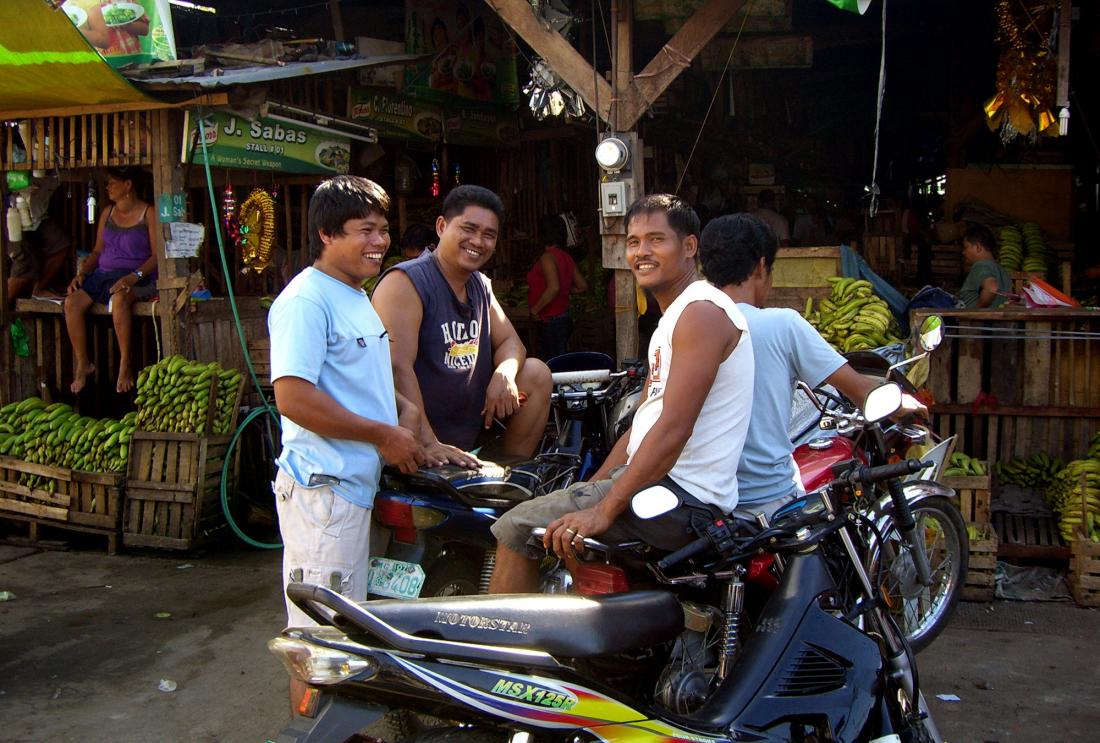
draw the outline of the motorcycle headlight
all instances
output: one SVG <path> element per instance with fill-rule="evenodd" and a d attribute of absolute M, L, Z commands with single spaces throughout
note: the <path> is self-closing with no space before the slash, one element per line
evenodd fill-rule
<path fill-rule="evenodd" d="M 311 685 L 332 685 L 365 673 L 372 675 L 378 671 L 378 663 L 370 658 L 314 644 L 299 637 L 279 636 L 268 642 L 268 649 L 278 657 L 292 677 Z"/>

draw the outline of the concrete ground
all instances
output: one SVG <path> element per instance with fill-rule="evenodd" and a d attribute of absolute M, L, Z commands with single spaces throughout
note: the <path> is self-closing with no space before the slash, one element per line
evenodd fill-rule
<path fill-rule="evenodd" d="M 235 551 L 208 555 L 127 554 L 111 557 L 91 550 L 47 551 L 0 545 L 0 590 L 16 594 L 13 600 L 0 602 L 0 739 L 7 741 L 263 741 L 277 733 L 286 721 L 286 674 L 264 644 L 281 629 L 283 611 L 278 585 L 279 553 Z M 1100 613 L 1063 604 L 996 603 L 963 605 L 943 635 L 919 659 L 922 683 L 940 728 L 951 743 L 1010 743 L 1090 740 L 1100 727 L 1100 708 L 1094 703 L 1100 683 L 1100 659 L 1094 639 L 1100 637 Z M 159 691 L 161 679 L 176 682 L 175 692 Z M 958 702 L 937 701 L 935 694 L 956 694 Z"/>

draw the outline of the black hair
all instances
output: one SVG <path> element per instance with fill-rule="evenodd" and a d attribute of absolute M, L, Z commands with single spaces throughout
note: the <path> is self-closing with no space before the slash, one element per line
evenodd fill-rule
<path fill-rule="evenodd" d="M 742 283 L 750 277 L 763 257 L 766 269 L 770 273 L 776 257 L 778 243 L 775 233 L 765 221 L 749 213 L 738 213 L 719 217 L 711 221 L 703 231 L 700 242 L 699 254 L 702 271 L 706 279 L 718 287 Z"/>
<path fill-rule="evenodd" d="M 140 167 L 132 166 L 113 166 L 106 169 L 107 176 L 118 181 L 130 181 L 136 197 L 144 201 L 150 201 L 152 189 L 151 177 L 149 173 Z"/>
<path fill-rule="evenodd" d="M 624 219 L 624 225 L 628 228 L 633 219 L 643 214 L 650 214 L 656 212 L 662 212 L 667 215 L 668 223 L 681 239 L 690 236 L 700 236 L 700 219 L 696 212 L 686 201 L 672 194 L 652 194 L 640 198 L 634 201 L 629 208 Z"/>
<path fill-rule="evenodd" d="M 996 241 L 994 235 L 986 226 L 976 223 L 970 223 L 965 232 L 963 238 L 963 243 L 970 242 L 980 245 L 988 250 L 992 253 L 996 254 Z"/>
<path fill-rule="evenodd" d="M 448 221 L 454 217 L 463 213 L 468 206 L 478 206 L 493 212 L 497 217 L 498 221 L 504 223 L 504 206 L 499 196 L 489 189 L 475 185 L 461 185 L 451 190 L 444 200 L 441 213 L 444 219 Z"/>
<path fill-rule="evenodd" d="M 540 220 L 539 227 L 539 240 L 543 246 L 556 246 L 562 248 L 566 248 L 567 238 L 567 232 L 565 224 L 561 217 L 557 215 L 546 215 Z"/>
<path fill-rule="evenodd" d="M 769 205 L 774 205 L 776 201 L 775 193 L 771 189 L 766 189 L 759 192 L 758 197 L 758 204 L 762 207 Z"/>
<path fill-rule="evenodd" d="M 308 231 L 311 257 L 315 260 L 321 257 L 325 246 L 319 233 L 331 236 L 344 235 L 344 225 L 350 219 L 363 219 L 373 214 L 386 216 L 390 206 L 389 196 L 381 186 L 363 177 L 350 175 L 339 175 L 322 182 L 311 196 L 308 211 Z"/>
<path fill-rule="evenodd" d="M 438 237 L 434 229 L 429 225 L 422 223 L 414 223 L 407 228 L 401 238 L 400 243 L 401 248 L 414 247 L 420 250 L 437 243 Z"/>

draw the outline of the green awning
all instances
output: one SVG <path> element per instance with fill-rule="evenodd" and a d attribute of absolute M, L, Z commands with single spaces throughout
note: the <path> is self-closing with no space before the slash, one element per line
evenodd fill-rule
<path fill-rule="evenodd" d="M 0 119 L 8 112 L 108 104 L 140 103 L 153 101 L 115 71 L 85 39 L 63 11 L 54 9 L 42 0 L 4 0 L 0 5 Z"/>

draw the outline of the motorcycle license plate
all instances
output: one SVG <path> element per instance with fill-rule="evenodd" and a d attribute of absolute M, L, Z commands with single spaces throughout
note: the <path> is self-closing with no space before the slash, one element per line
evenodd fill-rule
<path fill-rule="evenodd" d="M 418 599 L 425 580 L 425 574 L 422 567 L 418 564 L 378 557 L 372 557 L 369 562 L 368 592 L 372 594 L 401 599 Z"/>

